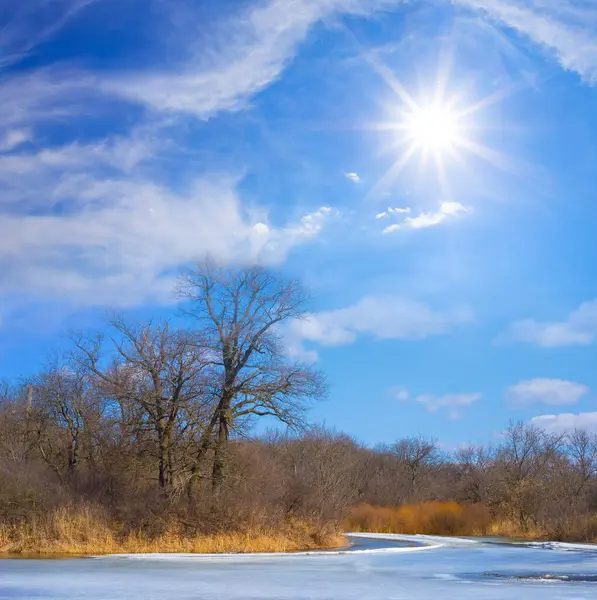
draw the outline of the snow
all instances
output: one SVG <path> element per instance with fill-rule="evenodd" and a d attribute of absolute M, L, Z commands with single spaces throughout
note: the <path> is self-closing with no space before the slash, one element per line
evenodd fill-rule
<path fill-rule="evenodd" d="M 489 541 L 416 536 L 366 535 L 351 535 L 354 549 L 329 552 L 276 555 L 267 554 L 214 556 L 178 555 L 111 556 L 98 559 L 46 560 L 0 560 L 0 600 L 324 600 L 594 600 L 597 596 L 597 573 L 596 546 L 545 544 L 541 545 L 493 543 Z M 574 552 L 563 551 L 567 546 L 574 546 Z"/>
<path fill-rule="evenodd" d="M 528 547 L 550 550 L 570 551 L 575 552 L 586 552 L 597 553 L 597 545 L 591 544 L 576 544 L 560 542 L 529 542 L 525 544 Z"/>

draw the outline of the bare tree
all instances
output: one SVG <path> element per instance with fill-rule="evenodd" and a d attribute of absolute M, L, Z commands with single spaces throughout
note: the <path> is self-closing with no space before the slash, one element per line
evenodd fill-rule
<path fill-rule="evenodd" d="M 455 457 L 456 472 L 458 477 L 458 486 L 463 500 L 469 502 L 478 503 L 487 502 L 488 498 L 490 482 L 490 471 L 493 459 L 493 449 L 480 446 L 470 446 L 457 450 Z"/>
<path fill-rule="evenodd" d="M 214 434 L 214 457 L 212 475 L 213 488 L 216 492 L 223 482 L 228 466 L 228 446 L 231 430 L 241 422 L 264 416 L 272 417 L 293 428 L 302 426 L 304 410 L 309 401 L 324 396 L 326 392 L 324 376 L 320 371 L 310 366 L 292 362 L 285 355 L 279 332 L 283 323 L 305 316 L 307 295 L 297 282 L 280 279 L 262 267 L 238 268 L 220 268 L 207 261 L 183 276 L 179 289 L 180 296 L 187 301 L 187 315 L 195 319 L 208 348 L 214 373 L 213 393 L 216 402 L 210 425 Z M 198 462 L 203 456 L 207 446 L 203 443 L 198 452 Z"/>
<path fill-rule="evenodd" d="M 564 439 L 563 435 L 549 434 L 537 427 L 520 422 L 510 423 L 505 433 L 504 442 L 497 448 L 495 469 L 496 483 L 496 503 L 507 509 L 517 521 L 521 530 L 526 531 L 539 512 L 541 506 L 546 500 L 553 487 L 549 483 L 549 476 L 554 469 L 550 469 L 558 458 Z"/>
<path fill-rule="evenodd" d="M 597 435 L 591 435 L 587 431 L 577 429 L 569 434 L 566 439 L 565 449 L 571 463 L 574 475 L 573 492 L 574 498 L 578 499 L 587 488 L 589 484 L 597 475 Z"/>
<path fill-rule="evenodd" d="M 64 441 L 64 448 L 60 448 L 60 454 L 65 454 L 67 475 L 73 478 L 78 465 L 80 453 L 80 443 L 91 418 L 91 414 L 94 409 L 95 390 L 88 374 L 77 365 L 64 365 L 56 364 L 45 371 L 36 379 L 35 386 L 36 408 L 45 414 L 52 425 L 58 428 L 61 437 Z M 44 446 L 49 446 L 51 442 L 48 438 L 43 442 L 40 436 L 41 449 L 48 461 L 53 453 L 44 451 Z M 33 385 L 29 385 L 29 391 L 32 396 Z M 60 471 L 57 465 L 55 470 Z"/>
<path fill-rule="evenodd" d="M 430 468 L 436 466 L 440 463 L 441 458 L 437 444 L 435 440 L 428 440 L 420 436 L 402 439 L 392 445 L 390 449 L 392 453 L 398 460 L 406 472 L 407 488 L 403 493 L 405 498 L 412 499 L 420 493 L 420 487 L 425 476 L 428 475 Z"/>
<path fill-rule="evenodd" d="M 122 318 L 114 318 L 111 323 L 114 334 L 112 338 L 112 361 L 109 365 L 102 364 L 102 336 L 91 339 L 78 336 L 74 341 L 77 350 L 74 355 L 76 361 L 99 378 L 107 390 L 116 400 L 124 422 L 137 429 L 140 436 L 146 429 L 155 434 L 158 466 L 158 486 L 172 492 L 175 475 L 175 460 L 173 452 L 175 437 L 201 425 L 206 412 L 206 373 L 208 364 L 204 356 L 204 350 L 195 337 L 184 331 L 173 329 L 168 321 L 160 325 L 150 322 L 138 325 L 127 324 Z"/>

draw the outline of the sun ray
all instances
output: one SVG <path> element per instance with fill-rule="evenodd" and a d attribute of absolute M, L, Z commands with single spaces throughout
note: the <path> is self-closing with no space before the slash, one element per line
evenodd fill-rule
<path fill-rule="evenodd" d="M 484 145 L 472 140 L 462 138 L 458 140 L 458 145 L 477 157 L 481 158 L 493 166 L 510 173 L 516 173 L 518 170 L 516 162 L 510 159 L 505 155 L 494 150 Z"/>
<path fill-rule="evenodd" d="M 369 192 L 367 195 L 367 199 L 378 197 L 382 192 L 386 191 L 390 184 L 395 180 L 417 150 L 416 146 L 411 145 L 378 181 Z"/>

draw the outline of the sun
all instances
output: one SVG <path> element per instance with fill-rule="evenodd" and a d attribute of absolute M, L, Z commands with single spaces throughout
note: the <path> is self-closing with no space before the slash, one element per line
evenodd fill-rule
<path fill-rule="evenodd" d="M 405 134 L 409 141 L 425 153 L 435 153 L 447 151 L 454 151 L 458 146 L 463 133 L 458 114 L 447 106 L 437 105 L 433 105 L 425 107 L 416 107 L 406 115 L 402 124 Z"/>
<path fill-rule="evenodd" d="M 393 93 L 393 97 L 385 110 L 387 119 L 371 124 L 368 128 L 390 133 L 389 142 L 381 152 L 395 154 L 395 160 L 367 194 L 368 198 L 383 198 L 409 163 L 418 162 L 418 173 L 428 179 L 428 175 L 433 173 L 441 187 L 444 197 L 450 197 L 454 168 L 461 174 L 463 168 L 469 169 L 468 158 L 479 159 L 503 170 L 514 171 L 518 168 L 510 158 L 487 146 L 480 139 L 484 131 L 492 128 L 483 123 L 480 112 L 514 93 L 515 88 L 502 88 L 481 99 L 471 100 L 464 89 L 455 89 L 450 83 L 451 53 L 447 53 L 447 59 L 441 63 L 435 80 L 421 89 L 418 97 L 414 95 L 401 83 L 393 72 L 378 57 L 368 54 L 367 59 L 370 65 L 381 77 Z"/>

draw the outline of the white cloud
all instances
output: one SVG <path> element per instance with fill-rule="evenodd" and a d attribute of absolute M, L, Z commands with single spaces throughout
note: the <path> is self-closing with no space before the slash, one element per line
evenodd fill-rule
<path fill-rule="evenodd" d="M 453 419 L 461 418 L 462 410 L 469 407 L 474 403 L 482 399 L 483 395 L 480 393 L 463 393 L 461 394 L 449 394 L 441 396 L 430 394 L 425 394 L 415 397 L 414 401 L 424 406 L 425 410 L 430 413 L 434 413 L 442 411 L 446 411 L 449 417 Z M 390 390 L 391 394 L 400 402 L 407 402 L 411 397 L 410 391 L 404 387 L 395 387 Z"/>
<path fill-rule="evenodd" d="M 323 206 L 301 217 L 297 223 L 293 223 L 277 229 L 260 222 L 251 227 L 253 232 L 251 250 L 247 258 L 267 263 L 276 263 L 282 261 L 293 247 L 306 242 L 318 236 L 326 224 L 336 213 L 329 207 Z"/>
<path fill-rule="evenodd" d="M 22 293 L 41 294 L 52 297 L 66 297 L 76 302 L 126 304 L 150 297 L 165 299 L 171 290 L 171 275 L 181 264 L 209 253 L 218 259 L 237 262 L 256 261 L 270 264 L 282 261 L 292 248 L 317 236 L 331 211 L 325 207 L 304 216 L 296 223 L 277 228 L 262 222 L 252 223 L 244 214 L 236 190 L 236 180 L 223 178 L 198 180 L 184 192 L 176 192 L 145 179 L 114 179 L 73 173 L 61 176 L 53 188 L 45 189 L 47 204 L 42 214 L 25 215 L 12 209 L 0 213 L 0 266 L 3 272 L 0 294 Z M 52 206 L 66 203 L 70 206 L 68 214 L 51 211 Z"/>
<path fill-rule="evenodd" d="M 573 431 L 576 429 L 586 430 L 590 432 L 597 433 L 597 412 L 590 412 L 577 414 L 568 413 L 553 415 L 543 415 L 535 417 L 531 420 L 532 424 L 548 432 L 557 433 L 564 433 Z"/>
<path fill-rule="evenodd" d="M 6 152 L 14 149 L 31 140 L 32 136 L 31 131 L 27 129 L 13 129 L 8 131 L 2 136 L 0 136 L 0 152 Z"/>
<path fill-rule="evenodd" d="M 455 0 L 460 5 L 485 12 L 489 17 L 521 33 L 556 57 L 563 68 L 579 73 L 583 78 L 592 83 L 597 82 L 597 9 L 592 0 Z"/>
<path fill-rule="evenodd" d="M 295 349 L 303 347 L 305 342 L 327 347 L 348 345 L 356 341 L 359 336 L 370 336 L 376 339 L 415 340 L 443 334 L 456 327 L 470 323 L 472 319 L 471 312 L 464 308 L 442 311 L 433 309 L 423 303 L 396 296 L 366 296 L 358 302 L 346 308 L 314 313 L 309 318 L 293 322 L 285 333 L 287 344 Z"/>
<path fill-rule="evenodd" d="M 394 232 L 400 229 L 417 229 L 430 227 L 438 225 L 449 219 L 456 217 L 469 210 L 458 202 L 442 202 L 436 211 L 428 212 L 422 212 L 414 217 L 406 217 L 402 222 L 391 225 L 385 228 L 382 232 L 385 234 Z M 410 210 L 402 209 L 395 209 L 394 212 L 399 213 L 410 212 Z"/>
<path fill-rule="evenodd" d="M 550 348 L 581 345 L 591 345 L 597 337 L 597 299 L 582 304 L 579 308 L 572 312 L 562 321 L 551 321 L 544 322 L 528 319 L 516 322 L 510 325 L 506 331 L 498 336 L 495 340 L 496 344 L 517 342 L 531 344 L 546 348 Z"/>
<path fill-rule="evenodd" d="M 435 413 L 439 411 L 446 410 L 450 418 L 455 419 L 460 418 L 462 409 L 470 407 L 474 403 L 482 399 L 483 395 L 480 393 L 465 393 L 461 394 L 450 394 L 442 396 L 438 396 L 430 394 L 421 395 L 416 398 L 416 402 L 422 404 L 429 413 Z"/>
<path fill-rule="evenodd" d="M 404 0 L 292 0 L 271 0 L 260 2 L 241 15 L 236 15 L 217 31 L 219 49 L 215 54 L 203 48 L 202 53 L 176 72 L 142 74 L 130 73 L 104 81 L 101 86 L 104 91 L 117 94 L 160 111 L 183 112 L 193 114 L 201 118 L 207 118 L 223 110 L 236 110 L 244 106 L 247 100 L 277 79 L 298 50 L 298 46 L 304 41 L 313 25 L 337 14 L 368 15 L 378 10 L 400 6 Z M 205 56 L 213 57 L 210 63 L 205 63 Z"/>
<path fill-rule="evenodd" d="M 410 399 L 411 395 L 409 390 L 403 387 L 397 387 L 392 390 L 392 393 L 398 401 L 402 402 L 406 402 Z"/>
<path fill-rule="evenodd" d="M 589 392 L 589 388 L 585 385 L 570 381 L 558 379 L 535 378 L 530 380 L 522 381 L 508 389 L 506 395 L 510 402 L 517 405 L 522 405 L 536 402 L 551 405 L 559 405 L 574 404 Z"/>
<path fill-rule="evenodd" d="M 385 218 L 391 215 L 409 214 L 411 211 L 410 207 L 388 207 L 387 211 L 376 214 L 376 219 L 380 219 Z"/>
<path fill-rule="evenodd" d="M 351 172 L 347 173 L 344 174 L 346 178 L 354 183 L 360 183 L 361 179 L 359 175 L 355 172 Z"/>

